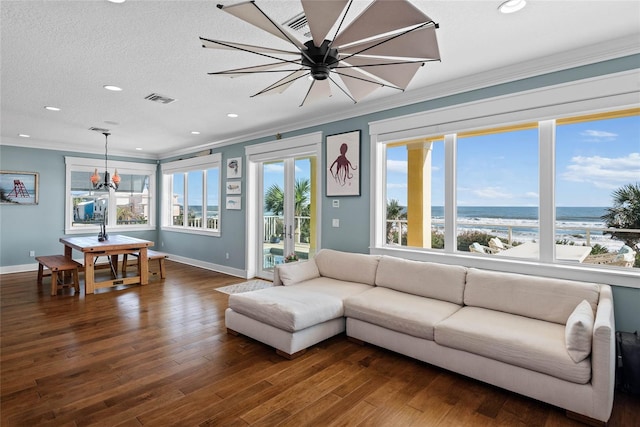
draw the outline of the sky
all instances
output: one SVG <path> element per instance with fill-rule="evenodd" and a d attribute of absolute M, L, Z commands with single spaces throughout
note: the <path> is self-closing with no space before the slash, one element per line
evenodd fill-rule
<path fill-rule="evenodd" d="M 556 206 L 611 206 L 611 193 L 625 184 L 640 182 L 640 115 L 620 118 L 563 125 L 558 125 L 556 135 Z M 457 197 L 459 206 L 537 206 L 539 201 L 538 190 L 538 129 L 513 132 L 465 138 L 459 138 L 457 152 Z M 387 149 L 387 200 L 396 199 L 401 205 L 406 206 L 407 194 L 407 160 L 405 147 L 395 147 Z M 432 206 L 444 205 L 444 142 L 438 141 L 433 143 L 432 158 Z"/>

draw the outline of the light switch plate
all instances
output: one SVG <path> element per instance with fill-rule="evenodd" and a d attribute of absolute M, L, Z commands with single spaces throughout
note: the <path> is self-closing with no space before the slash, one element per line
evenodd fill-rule
<path fill-rule="evenodd" d="M 339 208 L 340 202 L 338 199 L 334 199 L 332 203 L 333 203 L 333 208 Z"/>

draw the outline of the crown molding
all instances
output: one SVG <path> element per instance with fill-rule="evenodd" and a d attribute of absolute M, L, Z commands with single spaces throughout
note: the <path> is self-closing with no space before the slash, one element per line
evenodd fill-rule
<path fill-rule="evenodd" d="M 416 91 L 407 92 L 378 100 L 356 104 L 348 110 L 316 117 L 312 119 L 299 121 L 294 124 L 278 123 L 272 127 L 219 140 L 176 152 L 164 153 L 159 156 L 160 159 L 204 149 L 217 148 L 270 136 L 280 133 L 290 132 L 323 124 L 352 118 L 391 109 L 502 84 L 591 64 L 624 57 L 640 53 L 640 45 L 633 37 L 624 37 L 534 59 L 529 61 L 495 69 L 430 86 Z"/>

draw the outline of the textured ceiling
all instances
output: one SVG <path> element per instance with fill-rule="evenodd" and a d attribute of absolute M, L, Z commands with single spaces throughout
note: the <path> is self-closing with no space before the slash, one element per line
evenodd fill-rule
<path fill-rule="evenodd" d="M 596 61 L 640 52 L 640 1 L 531 1 L 523 11 L 505 16 L 496 11 L 500 1 L 412 1 L 441 26 L 437 31 L 442 61 L 429 63 L 420 69 L 405 92 L 387 88 L 378 89 L 357 105 L 335 89 L 332 97 L 305 107 L 299 107 L 310 82 L 301 79 L 284 93 L 255 98 L 249 97 L 283 76 L 255 75 L 232 79 L 220 76 L 207 76 L 207 72 L 261 64 L 269 61 L 249 53 L 201 48 L 199 37 L 288 49 L 290 45 L 216 8 L 216 1 L 174 1 L 130 0 L 118 5 L 105 0 L 13 1 L 1 0 L 1 144 L 19 145 L 100 153 L 104 146 L 104 136 L 87 129 L 94 127 L 111 129 L 110 153 L 155 158 L 163 158 L 245 138 L 270 135 L 325 121 L 353 116 L 424 99 L 461 88 L 479 86 Z M 298 0 L 256 0 L 257 4 L 280 24 L 303 10 Z M 152 92 L 178 99 L 172 104 L 159 104 L 143 99 Z M 350 15 L 351 19 L 370 2 L 355 1 Z M 109 92 L 102 88 L 106 83 L 123 87 L 123 92 Z M 45 104 L 62 108 L 58 113 L 44 110 Z M 231 111 L 240 115 L 235 120 L 225 116 Z M 32 135 L 27 139 L 16 136 L 21 133 Z"/>

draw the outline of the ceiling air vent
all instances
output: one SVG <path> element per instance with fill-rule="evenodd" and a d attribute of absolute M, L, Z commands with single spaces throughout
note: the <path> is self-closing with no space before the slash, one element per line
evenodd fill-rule
<path fill-rule="evenodd" d="M 108 133 L 109 131 L 109 129 L 107 129 L 96 127 L 90 127 L 89 130 L 94 131 L 101 133 Z"/>
<path fill-rule="evenodd" d="M 311 37 L 310 27 L 308 25 L 307 19 L 303 12 L 297 15 L 284 22 L 282 25 L 291 29 L 307 38 Z"/>
<path fill-rule="evenodd" d="M 176 99 L 172 98 L 162 95 L 155 93 L 153 93 L 145 97 L 145 99 L 148 100 L 155 102 L 164 104 L 168 104 L 172 103 L 176 101 Z"/>

